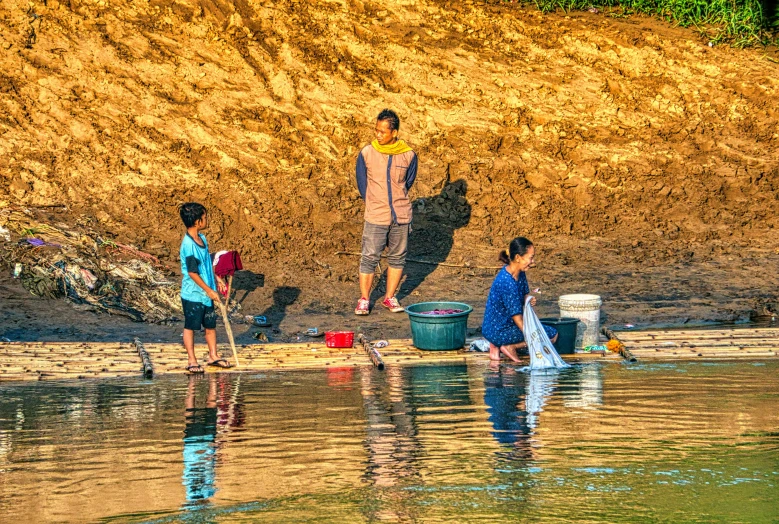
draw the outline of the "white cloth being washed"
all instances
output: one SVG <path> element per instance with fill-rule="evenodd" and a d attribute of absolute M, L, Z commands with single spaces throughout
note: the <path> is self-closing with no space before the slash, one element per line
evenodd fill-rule
<path fill-rule="evenodd" d="M 531 296 L 528 296 L 525 302 L 523 317 L 524 328 L 523 333 L 528 346 L 530 358 L 530 370 L 554 368 L 566 368 L 571 366 L 562 360 L 546 333 L 539 319 L 530 304 Z"/>

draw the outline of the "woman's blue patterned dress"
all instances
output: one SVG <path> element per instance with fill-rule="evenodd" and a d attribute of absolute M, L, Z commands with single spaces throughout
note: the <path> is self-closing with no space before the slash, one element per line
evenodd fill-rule
<path fill-rule="evenodd" d="M 524 341 L 524 335 L 514 322 L 512 317 L 519 314 L 523 314 L 525 298 L 530 291 L 525 272 L 520 272 L 516 281 L 504 266 L 498 274 L 492 284 L 487 300 L 482 327 L 482 334 L 488 341 L 497 346 L 514 344 Z M 551 339 L 557 334 L 556 330 L 550 326 L 544 325 L 547 336 Z"/>

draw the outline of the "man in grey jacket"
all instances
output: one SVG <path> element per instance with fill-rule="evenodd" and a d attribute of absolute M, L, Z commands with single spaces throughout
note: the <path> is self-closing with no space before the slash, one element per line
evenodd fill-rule
<path fill-rule="evenodd" d="M 365 203 L 364 225 L 359 278 L 361 296 L 355 310 L 356 315 L 367 315 L 371 312 L 369 299 L 374 277 L 374 273 L 384 249 L 388 249 L 388 265 L 386 281 L 386 294 L 381 304 L 393 312 L 403 312 L 404 308 L 399 304 L 395 294 L 399 286 L 405 264 L 412 213 L 412 208 L 408 193 L 416 178 L 417 166 L 417 155 L 403 140 L 398 139 L 400 120 L 394 111 L 385 108 L 377 117 L 375 132 L 376 139 L 362 149 L 357 158 L 356 171 L 357 186 Z"/>

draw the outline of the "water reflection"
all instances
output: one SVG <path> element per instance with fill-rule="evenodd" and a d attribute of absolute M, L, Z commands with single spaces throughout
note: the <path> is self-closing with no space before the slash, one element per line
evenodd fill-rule
<path fill-rule="evenodd" d="M 384 372 L 364 369 L 361 374 L 362 394 L 365 411 L 367 461 L 364 478 L 371 488 L 372 503 L 365 515 L 368 520 L 416 521 L 421 508 L 411 502 L 417 497 L 413 488 L 426 484 L 425 477 L 430 475 L 429 467 L 434 458 L 439 456 L 451 458 L 451 450 L 465 446 L 465 442 L 458 442 L 450 430 L 462 421 L 463 411 L 471 411 L 472 406 L 466 365 L 440 366 L 390 367 Z M 427 437 L 449 431 L 450 444 L 441 449 L 441 441 L 424 442 L 420 433 L 422 423 L 427 427 Z"/>
<path fill-rule="evenodd" d="M 576 377 L 576 387 L 570 388 L 562 392 L 564 406 L 568 408 L 586 408 L 599 406 L 603 404 L 603 375 L 602 366 L 594 364 L 579 366 L 566 374 L 572 377 Z"/>
<path fill-rule="evenodd" d="M 750 364 L 648 366 L 588 365 L 551 375 L 520 373 L 508 365 L 487 371 L 485 362 L 466 366 L 390 367 L 383 373 L 367 368 L 247 375 L 230 374 L 136 380 L 87 381 L 0 386 L 0 520 L 12 522 L 150 521 L 337 522 L 410 521 L 451 522 L 581 521 L 600 522 L 675 522 L 699 514 L 701 521 L 777 522 L 775 496 L 779 475 L 779 411 L 779 361 L 757 367 Z"/>
<path fill-rule="evenodd" d="M 533 438 L 539 425 L 540 415 L 549 399 L 559 387 L 561 380 L 565 382 L 565 390 L 562 394 L 566 406 L 583 407 L 592 404 L 602 404 L 602 388 L 599 367 L 585 366 L 583 372 L 580 367 L 563 370 L 519 370 L 513 366 L 490 365 L 484 376 L 484 401 L 492 428 L 492 436 L 504 448 L 499 454 L 505 458 L 528 460 L 534 459 L 534 447 L 540 447 L 539 440 Z M 509 448 L 510 452 L 506 456 L 505 448 Z"/>
<path fill-rule="evenodd" d="M 418 482 L 420 474 L 417 459 L 422 448 L 417 437 L 418 431 L 409 396 L 408 377 L 409 368 L 391 367 L 383 373 L 373 370 L 361 373 L 361 389 L 366 416 L 366 428 L 367 436 L 365 442 L 367 461 L 364 478 L 372 488 L 376 503 L 368 507 L 366 517 L 372 520 L 416 520 L 415 516 L 403 500 L 412 494 L 397 487 Z"/>
<path fill-rule="evenodd" d="M 495 440 L 502 445 L 513 448 L 512 456 L 516 458 L 532 459 L 532 451 L 529 440 L 531 429 L 527 421 L 527 411 L 520 408 L 520 403 L 524 399 L 526 390 L 526 376 L 511 366 L 491 367 L 484 377 L 484 402 L 487 408 L 488 418 L 493 428 L 492 435 Z"/>
<path fill-rule="evenodd" d="M 539 417 L 547 400 L 552 394 L 556 388 L 559 380 L 561 371 L 553 370 L 532 370 L 526 373 L 527 379 L 527 390 L 525 400 L 525 410 L 527 413 L 527 424 L 531 431 L 537 427 L 539 422 Z"/>
<path fill-rule="evenodd" d="M 239 399 L 240 377 L 232 381 L 227 374 L 189 375 L 185 401 L 185 425 L 183 441 L 183 483 L 186 489 L 186 499 L 183 509 L 203 508 L 209 505 L 209 501 L 217 492 L 216 483 L 217 453 L 227 440 L 229 432 L 233 429 L 242 427 L 244 422 L 243 404 Z M 204 402 L 202 392 L 198 392 L 198 385 L 207 386 Z"/>

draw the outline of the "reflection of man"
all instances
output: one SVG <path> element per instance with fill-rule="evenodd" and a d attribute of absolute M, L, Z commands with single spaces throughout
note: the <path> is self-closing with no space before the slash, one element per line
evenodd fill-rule
<path fill-rule="evenodd" d="M 417 166 L 417 155 L 403 140 L 398 139 L 400 120 L 394 111 L 385 109 L 378 115 L 375 130 L 376 139 L 369 145 L 364 147 L 357 158 L 356 175 L 358 188 L 365 203 L 364 226 L 362 241 L 362 254 L 359 272 L 359 279 L 361 296 L 354 313 L 358 315 L 367 315 L 371 312 L 369 299 L 374 277 L 374 273 L 384 249 L 388 248 L 388 265 L 386 281 L 386 293 L 382 305 L 394 313 L 405 311 L 395 297 L 402 276 L 407 252 L 409 231 L 412 218 L 412 208 L 408 193 L 416 178 Z"/>
<path fill-rule="evenodd" d="M 421 450 L 417 434 L 415 418 L 406 398 L 407 382 L 403 368 L 392 366 L 384 374 L 372 370 L 361 373 L 362 391 L 367 420 L 367 433 L 368 467 L 366 471 L 366 480 L 373 486 L 376 503 L 372 506 L 369 520 L 415 521 L 416 517 L 407 503 L 407 499 L 413 496 L 405 487 L 419 483 L 420 473 L 418 467 L 417 458 Z"/>
<path fill-rule="evenodd" d="M 195 375 L 190 375 L 185 405 L 186 409 L 186 422 L 184 434 L 184 440 L 183 461 L 184 465 L 183 482 L 186 488 L 186 499 L 187 505 L 195 504 L 201 501 L 206 501 L 216 493 L 215 482 L 216 450 L 217 416 L 216 398 L 217 388 L 216 375 L 209 373 L 208 396 L 205 408 L 195 408 L 195 386 L 198 379 Z"/>

